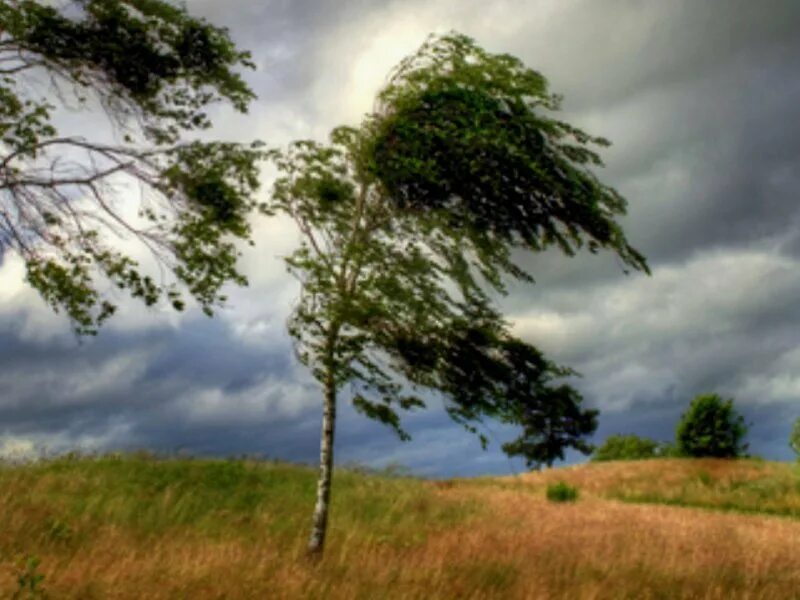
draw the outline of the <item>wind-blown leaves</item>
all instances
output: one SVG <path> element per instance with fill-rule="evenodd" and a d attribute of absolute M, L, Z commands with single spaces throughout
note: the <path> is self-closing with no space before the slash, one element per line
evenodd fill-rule
<path fill-rule="evenodd" d="M 0 254 L 11 249 L 25 260 L 28 280 L 56 310 L 67 312 L 79 334 L 92 333 L 116 308 L 100 291 L 104 278 L 150 305 L 166 298 L 176 309 L 183 309 L 182 288 L 187 289 L 207 313 L 225 299 L 219 292 L 225 281 L 246 282 L 236 267 L 238 252 L 233 240 L 250 238 L 247 214 L 257 206 L 253 196 L 259 184 L 258 163 L 263 156 L 259 146 L 181 139 L 184 135 L 211 127 L 207 106 L 222 101 L 243 112 L 254 96 L 237 70 L 253 67 L 248 53 L 237 50 L 225 30 L 189 15 L 184 8 L 162 0 L 78 0 L 57 5 L 29 0 L 11 0 L 0 4 Z M 80 136 L 61 136 L 53 123 L 54 101 L 76 110 L 94 110 L 105 116 L 118 141 L 105 143 Z M 153 279 L 133 258 L 115 249 L 115 237 L 134 238 L 146 246 L 161 267 L 177 276 L 173 282 Z M 139 219 L 132 219 L 122 204 L 139 203 Z M 43 79 L 50 84 L 46 94 L 36 83 Z"/>
<path fill-rule="evenodd" d="M 479 251 L 487 253 L 483 261 L 508 270 L 504 254 L 498 262 L 491 254 L 493 246 L 518 247 L 538 251 L 555 244 L 570 255 L 585 244 L 592 253 L 603 247 L 614 251 L 632 269 L 647 270 L 645 258 L 629 244 L 614 217 L 625 213 L 626 202 L 615 190 L 601 183 L 591 169 L 603 163 L 591 146 L 608 146 L 607 140 L 592 136 L 552 116 L 561 99 L 549 92 L 546 79 L 510 55 L 492 55 L 461 34 L 430 38 L 417 53 L 400 64 L 380 94 L 377 112 L 369 119 L 370 140 L 366 167 L 384 187 L 388 197 L 400 208 L 437 214 L 441 227 L 459 229 Z"/>

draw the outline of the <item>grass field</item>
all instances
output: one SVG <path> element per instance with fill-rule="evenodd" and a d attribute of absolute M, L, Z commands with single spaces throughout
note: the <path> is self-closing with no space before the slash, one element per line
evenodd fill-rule
<path fill-rule="evenodd" d="M 315 472 L 304 467 L 251 461 L 159 460 L 142 456 L 60 459 L 26 465 L 0 467 L 0 597 L 10 597 L 25 585 L 36 590 L 30 597 L 65 598 L 613 598 L 800 598 L 800 471 L 792 465 L 759 461 L 663 460 L 590 464 L 509 478 L 427 481 L 338 470 L 335 477 L 331 527 L 325 559 L 316 566 L 304 561 L 303 551 L 313 499 Z M 547 485 L 562 480 L 580 488 L 578 502 L 558 504 L 544 499 Z"/>

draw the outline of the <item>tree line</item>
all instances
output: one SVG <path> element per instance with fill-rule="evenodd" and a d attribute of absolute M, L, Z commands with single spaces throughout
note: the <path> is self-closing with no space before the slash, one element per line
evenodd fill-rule
<path fill-rule="evenodd" d="M 594 461 L 633 460 L 662 457 L 723 458 L 739 458 L 747 455 L 748 446 L 744 441 L 749 428 L 744 418 L 734 407 L 733 399 L 724 399 L 714 392 L 696 396 L 691 402 L 686 412 L 682 414 L 676 426 L 674 442 L 660 442 L 633 434 L 617 434 L 609 436 L 602 445 L 595 450 L 590 458 Z"/>
<path fill-rule="evenodd" d="M 594 450 L 591 456 L 591 461 L 633 460 L 653 458 L 681 457 L 702 458 L 747 458 L 748 444 L 744 442 L 750 426 L 735 408 L 733 399 L 724 399 L 715 392 L 697 395 L 691 402 L 686 412 L 682 414 L 676 426 L 674 442 L 661 442 L 634 434 L 615 434 L 608 437 L 603 444 Z M 800 460 L 800 416 L 794 421 L 787 444 Z"/>

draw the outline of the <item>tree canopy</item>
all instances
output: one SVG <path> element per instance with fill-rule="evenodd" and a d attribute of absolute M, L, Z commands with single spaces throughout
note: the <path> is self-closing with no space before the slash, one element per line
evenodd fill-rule
<path fill-rule="evenodd" d="M 236 238 L 249 239 L 250 230 L 246 216 L 254 206 L 253 194 L 258 185 L 259 147 L 201 140 L 199 133 L 212 125 L 207 109 L 222 102 L 243 113 L 254 96 L 238 71 L 253 66 L 248 53 L 237 50 L 226 30 L 189 15 L 185 9 L 165 0 L 76 0 L 55 5 L 31 0 L 10 0 L 0 4 L 0 255 L 13 250 L 25 260 L 28 281 L 57 310 L 63 310 L 72 320 L 78 333 L 90 333 L 116 309 L 99 286 L 103 277 L 150 305 L 166 297 L 177 310 L 184 306 L 181 285 L 209 312 L 223 299 L 219 290 L 226 281 L 245 282 L 236 265 Z M 64 108 L 91 112 L 105 118 L 113 132 L 112 141 L 58 133 L 57 111 Z M 133 237 L 147 246 L 159 263 L 177 277 L 157 280 L 114 243 L 117 237 Z M 138 201 L 139 217 L 131 218 L 125 207 Z"/>
<path fill-rule="evenodd" d="M 369 132 L 364 167 L 380 182 L 388 198 L 399 207 L 437 215 L 436 224 L 444 230 L 455 229 L 469 242 L 484 267 L 503 270 L 517 277 L 523 274 L 508 262 L 509 250 L 516 248 L 538 251 L 555 244 L 570 256 L 583 245 L 593 253 L 604 247 L 613 251 L 631 268 L 648 272 L 646 259 L 630 245 L 615 217 L 626 213 L 626 201 L 617 191 L 599 181 L 592 169 L 604 164 L 594 148 L 610 145 L 606 139 L 589 134 L 553 116 L 560 106 L 561 97 L 550 92 L 546 78 L 509 54 L 489 54 L 465 35 L 452 34 L 432 37 L 415 53 L 399 64 L 378 97 L 377 108 L 364 125 Z"/>
<path fill-rule="evenodd" d="M 736 458 L 744 455 L 748 449 L 744 441 L 748 428 L 742 415 L 734 408 L 732 399 L 724 399 L 717 394 L 710 393 L 696 396 L 685 413 L 681 417 L 676 430 L 677 451 L 684 456 L 697 457 Z"/>
<path fill-rule="evenodd" d="M 647 270 L 645 259 L 629 245 L 614 217 L 624 213 L 625 202 L 616 192 L 600 183 L 589 167 L 601 164 L 589 144 L 606 143 L 549 116 L 559 106 L 542 77 L 511 56 L 488 54 L 466 36 L 452 34 L 430 38 L 417 53 L 402 62 L 378 97 L 377 109 L 360 126 L 335 128 L 327 144 L 306 140 L 270 154 L 279 171 L 266 212 L 290 215 L 301 234 L 300 246 L 287 259 L 288 267 L 302 283 L 301 295 L 288 325 L 300 360 L 310 368 L 325 390 L 320 482 L 311 551 L 321 551 L 327 514 L 337 393 L 348 384 L 356 410 L 391 427 L 403 439 L 409 438 L 401 423 L 402 411 L 423 408 L 432 398 L 441 398 L 450 417 L 488 442 L 480 427 L 487 418 L 518 427 L 520 436 L 502 446 L 506 453 L 523 457 L 530 466 L 553 463 L 570 447 L 589 453 L 585 437 L 596 429 L 596 411 L 582 408 L 580 394 L 564 380 L 574 372 L 550 362 L 535 346 L 515 337 L 493 300 L 510 278 L 531 279 L 513 260 L 514 250 L 540 251 L 553 244 L 570 254 L 583 245 L 614 250 L 631 268 Z"/>

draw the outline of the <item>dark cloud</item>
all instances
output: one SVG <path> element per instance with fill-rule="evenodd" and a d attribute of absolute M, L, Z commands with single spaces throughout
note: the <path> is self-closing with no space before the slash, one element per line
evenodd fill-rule
<path fill-rule="evenodd" d="M 576 382 L 589 404 L 602 410 L 596 442 L 614 433 L 636 433 L 662 440 L 672 439 L 675 423 L 693 395 L 712 390 L 732 397 L 751 423 L 751 451 L 768 458 L 789 459 L 787 440 L 792 421 L 800 415 L 800 202 L 800 3 L 793 0 L 738 0 L 651 2 L 628 0 L 561 2 L 554 0 L 444 3 L 436 0 L 286 0 L 269 2 L 190 0 L 188 8 L 228 28 L 239 44 L 251 50 L 260 70 L 247 76 L 260 98 L 248 116 L 219 114 L 217 132 L 226 137 L 281 143 L 295 137 L 319 137 L 341 121 L 356 121 L 391 64 L 383 65 L 395 42 L 410 53 L 431 30 L 461 29 L 493 51 L 510 51 L 544 73 L 565 97 L 563 117 L 613 141 L 600 176 L 629 198 L 629 215 L 622 220 L 630 239 L 650 260 L 654 276 L 624 275 L 619 261 L 607 254 L 566 257 L 555 251 L 521 259 L 538 280 L 534 287 L 515 286 L 504 303 L 518 332 L 557 359 L 584 374 Z M 218 455 L 252 453 L 313 463 L 318 455 L 319 391 L 295 360 L 281 326 L 295 289 L 274 255 L 292 240 L 275 221 L 264 226 L 259 246 L 245 257 L 253 286 L 232 294 L 232 308 L 211 322 L 191 316 L 175 323 L 136 312 L 125 326 L 112 325 L 97 338 L 79 346 L 59 320 L 17 288 L 21 275 L 7 259 L 0 269 L 0 450 L 27 442 L 53 447 L 141 448 Z M 476 438 L 449 421 L 440 407 L 406 418 L 415 441 L 401 444 L 388 429 L 354 413 L 344 402 L 338 429 L 337 458 L 379 466 L 399 461 L 426 475 L 457 475 L 522 470 L 523 464 L 505 459 L 498 446 L 514 432 L 493 426 L 490 451 L 482 452 Z"/>
<path fill-rule="evenodd" d="M 800 22 L 800 6 L 790 0 L 770 0 L 754 3 L 747 0 L 717 1 L 699 3 L 688 0 L 654 3 L 631 0 L 614 0 L 600 4 L 583 0 L 556 14 L 546 25 L 561 42 L 559 50 L 575 57 L 570 69 L 557 69 L 559 58 L 542 51 L 542 68 L 552 63 L 553 68 L 551 77 L 568 96 L 571 106 L 593 110 L 628 101 L 632 97 L 672 90 L 688 83 L 695 84 L 707 78 L 710 73 L 719 73 L 731 69 L 742 71 L 750 66 L 785 60 L 797 52 L 797 33 Z"/>
<path fill-rule="evenodd" d="M 32 433 L 57 434 L 65 430 L 100 437 L 104 429 L 111 424 L 130 430 L 132 440 L 119 440 L 126 445 L 133 443 L 165 448 L 174 443 L 167 438 L 161 439 L 142 436 L 139 432 L 148 430 L 146 423 L 168 420 L 177 431 L 180 419 L 203 420 L 203 415 L 193 415 L 190 402 L 196 399 L 201 405 L 210 392 L 219 396 L 206 403 L 206 410 L 224 412 L 224 400 L 230 400 L 231 421 L 254 420 L 260 425 L 293 417 L 308 408 L 300 397 L 293 399 L 273 398 L 270 393 L 270 377 L 286 381 L 286 391 L 302 392 L 308 382 L 291 380 L 291 368 L 286 353 L 252 348 L 236 342 L 222 323 L 207 321 L 191 321 L 178 331 L 163 329 L 144 334 L 105 332 L 95 340 L 63 346 L 28 342 L 6 335 L 0 353 L 0 422 L 6 435 L 22 436 Z M 228 437 L 235 436 L 235 428 L 229 425 Z"/>

